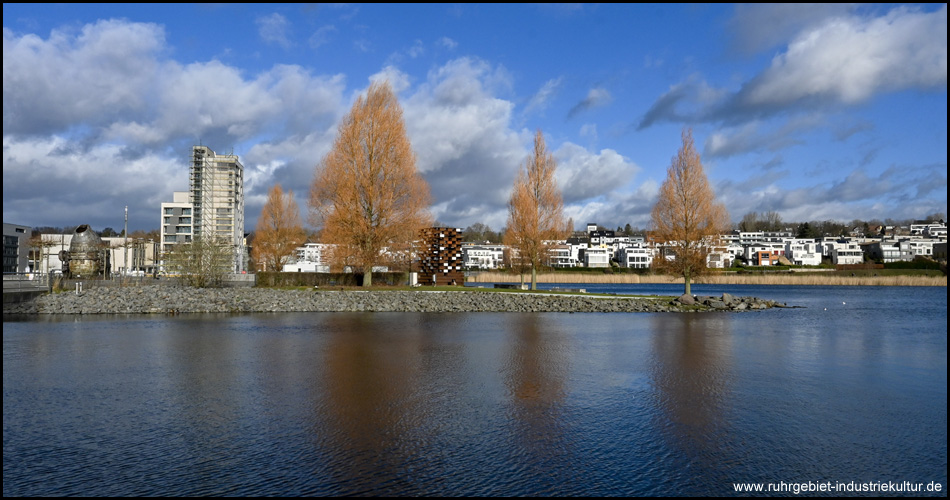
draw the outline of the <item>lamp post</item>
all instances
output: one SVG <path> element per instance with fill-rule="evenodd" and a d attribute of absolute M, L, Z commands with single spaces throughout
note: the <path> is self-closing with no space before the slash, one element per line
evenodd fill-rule
<path fill-rule="evenodd" d="M 125 217 L 124 238 L 125 236 L 124 245 L 124 261 L 125 275 L 128 276 L 129 274 L 128 248 L 128 208 L 129 207 L 125 206 Z"/>

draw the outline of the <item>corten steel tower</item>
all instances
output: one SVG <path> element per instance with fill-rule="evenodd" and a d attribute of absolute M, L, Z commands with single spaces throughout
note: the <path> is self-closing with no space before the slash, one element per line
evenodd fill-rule
<path fill-rule="evenodd" d="M 461 232 L 458 228 L 444 227 L 433 227 L 423 229 L 421 233 L 423 246 L 419 256 L 421 269 L 419 283 L 423 285 L 464 285 L 464 273 L 462 269 L 463 260 L 461 245 Z"/>

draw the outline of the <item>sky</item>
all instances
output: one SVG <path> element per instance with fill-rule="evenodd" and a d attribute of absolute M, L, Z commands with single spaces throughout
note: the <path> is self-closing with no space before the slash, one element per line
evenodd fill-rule
<path fill-rule="evenodd" d="M 442 224 L 463 228 L 479 222 L 497 231 L 506 225 L 507 203 L 516 174 L 528 157 L 538 129 L 555 158 L 566 214 L 578 229 L 591 222 L 607 227 L 649 228 L 649 215 L 684 130 L 690 129 L 712 187 L 736 223 L 750 212 L 776 211 L 785 222 L 917 219 L 947 210 L 947 4 L 758 4 L 754 5 L 482 4 L 3 4 L 3 220 L 27 226 L 123 228 L 127 206 L 129 231 L 158 229 L 161 203 L 188 189 L 188 159 L 193 144 L 239 155 L 245 169 L 245 231 L 252 232 L 273 184 L 293 192 L 304 222 L 309 221 L 307 201 L 317 166 L 332 144 L 340 121 L 373 81 L 388 80 L 399 98 L 418 169 L 430 184 L 433 217 Z"/>

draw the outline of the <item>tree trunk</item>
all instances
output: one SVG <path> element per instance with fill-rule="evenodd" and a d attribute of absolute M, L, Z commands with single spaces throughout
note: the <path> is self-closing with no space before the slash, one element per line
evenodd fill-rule
<path fill-rule="evenodd" d="M 691 296 L 690 276 L 687 273 L 684 277 L 685 287 L 685 294 Z"/>
<path fill-rule="evenodd" d="M 537 288 L 537 275 L 535 266 L 532 265 L 531 272 L 531 290 L 536 290 Z"/>
<path fill-rule="evenodd" d="M 362 286 L 364 287 L 368 287 L 372 286 L 372 267 L 371 265 L 364 268 L 364 274 Z"/>

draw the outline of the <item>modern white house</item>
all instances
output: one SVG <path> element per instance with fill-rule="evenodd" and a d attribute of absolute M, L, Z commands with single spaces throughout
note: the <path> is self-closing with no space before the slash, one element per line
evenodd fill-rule
<path fill-rule="evenodd" d="M 463 267 L 467 269 L 475 269 L 488 270 L 497 269 L 503 266 L 505 245 L 463 245 L 462 249 Z"/>
<path fill-rule="evenodd" d="M 814 239 L 791 239 L 786 241 L 785 246 L 785 257 L 795 265 L 806 266 L 817 266 L 821 264 L 822 260 L 822 253 L 819 245 Z"/>
<path fill-rule="evenodd" d="M 302 246 L 296 248 L 294 256 L 291 261 L 283 266 L 282 272 L 322 272 L 326 273 L 330 272 L 329 263 L 327 259 L 327 253 L 330 245 L 318 243 L 306 243 Z"/>
<path fill-rule="evenodd" d="M 852 265 L 864 263 L 864 253 L 861 248 L 857 243 L 845 242 L 834 242 L 832 243 L 825 243 L 827 253 L 834 265 Z"/>
<path fill-rule="evenodd" d="M 560 268 L 572 268 L 578 266 L 578 249 L 566 243 L 565 243 L 551 245 L 548 257 L 548 266 Z"/>
<path fill-rule="evenodd" d="M 622 248 L 617 253 L 619 261 L 621 266 L 634 269 L 646 269 L 650 268 L 655 254 L 654 250 L 644 245 L 640 246 L 633 246 Z"/>
<path fill-rule="evenodd" d="M 584 255 L 584 262 L 586 267 L 595 268 L 603 268 L 610 267 L 611 252 L 608 247 L 590 247 L 585 250 Z"/>

